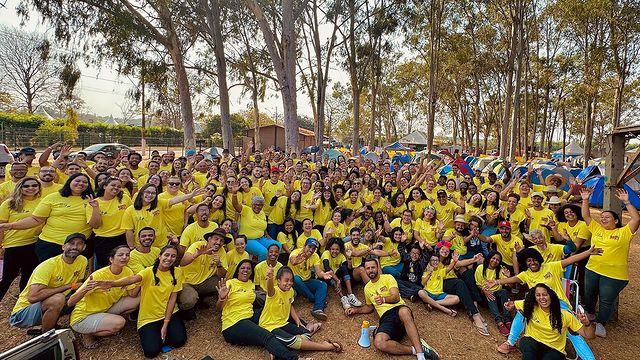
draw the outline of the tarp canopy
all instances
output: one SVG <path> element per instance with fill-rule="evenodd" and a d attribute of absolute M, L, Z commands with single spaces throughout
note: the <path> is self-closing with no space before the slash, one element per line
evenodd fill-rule
<path fill-rule="evenodd" d="M 366 154 L 365 153 L 364 158 L 372 161 L 377 163 L 379 161 L 380 157 L 379 155 L 373 152 L 370 152 Z"/>
<path fill-rule="evenodd" d="M 569 157 L 580 156 L 584 155 L 584 149 L 582 149 L 578 143 L 574 141 L 572 141 L 564 148 L 565 152 L 565 156 Z M 552 153 L 552 157 L 555 158 L 562 158 L 562 150 L 559 150 Z"/>
<path fill-rule="evenodd" d="M 585 183 L 585 186 L 595 188 L 589 199 L 590 206 L 603 207 L 604 189 L 604 176 L 594 176 Z M 633 190 L 629 185 L 625 184 L 624 189 L 628 192 L 630 201 L 633 206 L 640 209 L 640 198 Z"/>
<path fill-rule="evenodd" d="M 400 151 L 404 150 L 407 151 L 411 150 L 410 148 L 403 145 L 398 141 L 395 142 L 387 146 L 386 145 L 385 150 L 391 150 Z"/>
<path fill-rule="evenodd" d="M 404 144 L 418 145 L 422 145 L 426 146 L 428 143 L 426 134 L 420 131 L 416 130 L 398 140 L 399 143 Z"/>
<path fill-rule="evenodd" d="M 327 149 L 329 150 L 325 150 L 322 154 L 322 157 L 327 157 L 330 159 L 335 159 L 339 157 L 340 155 L 344 155 L 341 152 L 335 149 Z"/>

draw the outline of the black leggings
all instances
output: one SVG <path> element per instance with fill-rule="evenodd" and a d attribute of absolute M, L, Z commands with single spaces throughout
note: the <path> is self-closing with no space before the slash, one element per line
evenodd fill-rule
<path fill-rule="evenodd" d="M 187 332 L 183 320 L 178 316 L 174 314 L 171 319 L 168 325 L 166 336 L 164 343 L 161 338 L 161 330 L 164 323 L 164 319 L 159 320 L 142 326 L 138 331 L 140 337 L 140 341 L 145 357 L 149 358 L 153 358 L 160 354 L 163 345 L 167 345 L 176 348 L 182 347 L 187 342 Z"/>
<path fill-rule="evenodd" d="M 443 283 L 443 291 L 448 294 L 457 295 L 469 315 L 474 315 L 478 313 L 478 310 L 465 283 L 461 280 L 456 278 L 457 279 L 445 279 Z"/>
<path fill-rule="evenodd" d="M 123 234 L 122 235 L 110 237 L 95 236 L 95 246 L 94 250 L 95 252 L 96 270 L 109 265 L 109 256 L 111 251 L 116 247 L 120 245 L 127 245 L 126 236 L 127 235 Z"/>
<path fill-rule="evenodd" d="M 0 299 L 1 301 L 15 278 L 20 275 L 19 287 L 21 292 L 25 288 L 33 271 L 38 264 L 38 260 L 35 253 L 35 243 L 23 246 L 4 248 L 4 258 L 2 270 L 2 279 L 0 282 Z"/>
<path fill-rule="evenodd" d="M 295 325 L 294 323 L 289 322 L 282 327 L 272 330 L 272 332 L 276 337 L 282 343 L 289 348 L 294 348 L 293 346 L 297 339 L 298 335 L 306 335 L 310 336 L 309 332 L 305 327 Z"/>
<path fill-rule="evenodd" d="M 243 319 L 221 332 L 225 340 L 225 341 L 233 345 L 247 345 L 262 346 L 277 359 L 290 360 L 298 360 L 298 355 L 290 351 L 270 332 L 260 327 L 249 319 Z"/>
<path fill-rule="evenodd" d="M 566 356 L 557 350 L 550 347 L 528 336 L 524 336 L 520 341 L 520 348 L 522 355 L 522 360 L 564 360 Z"/>
<path fill-rule="evenodd" d="M 56 256 L 62 254 L 62 246 L 58 244 L 47 241 L 41 239 L 37 239 L 35 246 L 35 250 L 37 258 L 39 263 L 43 262 L 48 259 Z"/>

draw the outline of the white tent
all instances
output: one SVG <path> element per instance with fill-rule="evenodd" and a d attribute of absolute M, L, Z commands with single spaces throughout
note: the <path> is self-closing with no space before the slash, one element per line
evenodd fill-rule
<path fill-rule="evenodd" d="M 585 155 L 584 154 L 584 150 L 577 142 L 573 141 L 572 141 L 564 148 L 565 152 L 565 156 L 569 157 L 570 156 L 572 157 Z M 562 156 L 562 150 L 558 150 L 554 152 L 553 152 L 552 156 L 555 158 L 561 158 Z"/>
<path fill-rule="evenodd" d="M 427 144 L 427 138 L 426 134 L 418 130 L 416 130 L 398 140 L 399 143 L 410 146 L 413 145 L 417 145 L 426 146 Z"/>

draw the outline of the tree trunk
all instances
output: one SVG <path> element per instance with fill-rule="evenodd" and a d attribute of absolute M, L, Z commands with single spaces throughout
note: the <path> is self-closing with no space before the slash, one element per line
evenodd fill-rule
<path fill-rule="evenodd" d="M 625 85 L 626 80 L 624 74 L 618 74 L 618 77 L 614 97 L 613 112 L 612 116 L 613 124 L 613 128 L 617 128 L 620 124 L 622 109 L 623 96 Z"/>
<path fill-rule="evenodd" d="M 372 93 L 371 98 L 371 120 L 369 137 L 369 141 L 368 143 L 369 147 L 369 151 L 373 151 L 375 148 L 375 138 L 376 122 L 378 114 L 377 113 L 377 106 L 378 86 L 378 82 L 377 77 L 373 79 L 374 83 L 371 89 Z"/>
<path fill-rule="evenodd" d="M 353 123 L 354 129 L 353 127 L 352 148 L 352 155 L 357 156 L 359 152 L 359 142 L 360 120 L 360 92 L 359 88 L 352 86 L 353 106 Z"/>
<path fill-rule="evenodd" d="M 168 50 L 174 65 L 179 95 L 184 137 L 184 150 L 196 149 L 195 138 L 194 122 L 189 81 L 184 64 L 183 56 L 179 45 L 177 36 L 175 32 L 168 35 L 172 45 Z"/>
<path fill-rule="evenodd" d="M 254 112 L 254 151 L 262 150 L 260 134 L 260 117 L 259 112 L 258 91 L 258 83 L 257 74 L 254 72 L 252 72 L 252 97 Z"/>
<path fill-rule="evenodd" d="M 523 44 L 524 40 L 523 33 L 524 32 L 523 25 L 524 5 L 522 0 L 516 0 L 517 22 L 517 31 L 515 35 L 517 39 L 517 64 L 515 86 L 514 95 L 515 93 L 513 108 L 512 122 L 510 136 L 509 160 L 513 161 L 515 158 L 517 143 L 517 136 L 520 130 L 519 128 L 520 124 L 520 97 L 521 83 L 523 59 Z M 514 23 L 516 20 L 514 17 Z"/>
<path fill-rule="evenodd" d="M 511 117 L 511 110 L 513 95 L 513 79 L 514 67 L 519 39 L 517 34 L 519 30 L 515 14 L 512 18 L 510 49 L 507 66 L 505 97 L 504 112 L 502 115 L 502 119 L 501 128 L 499 132 L 500 134 L 500 146 L 499 146 L 500 158 L 504 160 L 507 159 L 507 153 L 509 137 L 509 121 Z"/>

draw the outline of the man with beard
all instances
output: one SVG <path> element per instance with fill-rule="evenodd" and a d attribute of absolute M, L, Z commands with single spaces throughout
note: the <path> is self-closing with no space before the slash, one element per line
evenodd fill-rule
<path fill-rule="evenodd" d="M 160 165 L 160 170 L 166 170 L 170 172 L 171 172 L 172 168 L 172 164 L 175 158 L 175 152 L 170 150 L 165 153 L 161 156 L 162 161 Z"/>
<path fill-rule="evenodd" d="M 218 228 L 218 224 L 210 220 L 210 209 L 208 203 L 201 203 L 196 206 L 196 222 L 188 225 L 184 230 L 180 238 L 179 253 L 183 253 L 194 243 L 200 241 L 205 238 L 205 234 L 209 233 Z"/>
<path fill-rule="evenodd" d="M 9 319 L 11 325 L 21 328 L 26 328 L 41 325 L 41 330 L 30 332 L 34 334 L 44 332 L 54 328 L 59 317 L 70 313 L 72 309 L 66 305 L 66 298 L 82 284 L 87 266 L 87 259 L 80 254 L 85 249 L 86 237 L 80 233 L 74 233 L 67 236 L 62 247 L 63 254 L 50 258 L 36 267 L 31 276 L 27 285 L 21 293 Z M 96 283 L 90 282 L 87 286 L 94 287 Z"/>
<path fill-rule="evenodd" d="M 154 175 L 158 174 L 158 173 L 160 169 L 160 165 L 159 161 L 152 160 L 147 163 L 147 165 L 148 173 L 145 174 L 141 176 L 138 180 L 138 185 L 141 186 L 147 183 L 149 178 Z"/>
<path fill-rule="evenodd" d="M 101 157 L 96 156 L 95 158 L 94 156 L 95 163 L 92 168 L 93 171 L 97 174 L 103 172 L 105 172 L 109 167 L 109 162 L 103 154 Z"/>
<path fill-rule="evenodd" d="M 9 173 L 11 178 L 0 185 L 0 202 L 1 202 L 9 198 L 13 192 L 17 183 L 23 178 L 27 175 L 28 169 L 27 164 L 20 162 L 15 162 L 10 165 Z"/>
<path fill-rule="evenodd" d="M 182 259 L 179 265 L 183 268 L 184 278 L 183 287 L 178 296 L 178 308 L 183 311 L 183 315 L 186 320 L 195 319 L 195 313 L 193 309 L 203 295 L 209 295 L 216 292 L 216 287 L 221 279 L 224 279 L 228 268 L 226 253 L 223 247 L 224 242 L 226 238 L 226 234 L 223 229 L 216 229 L 204 235 L 204 240 L 195 242 L 189 246 Z"/>
<path fill-rule="evenodd" d="M 145 268 L 153 265 L 154 261 L 157 259 L 160 252 L 160 248 L 152 246 L 155 240 L 155 230 L 150 227 L 143 227 L 138 233 L 138 246 L 131 251 L 128 266 L 133 272 L 137 274 Z"/>
<path fill-rule="evenodd" d="M 61 189 L 63 185 L 61 184 L 54 183 L 56 170 L 51 166 L 46 165 L 40 168 L 38 175 L 41 185 L 41 196 L 42 198 Z"/>
<path fill-rule="evenodd" d="M 399 355 L 415 355 L 418 360 L 433 359 L 439 359 L 439 355 L 419 335 L 411 309 L 407 306 L 400 296 L 398 285 L 394 277 L 387 274 L 381 274 L 378 259 L 371 256 L 364 259 L 364 268 L 371 281 L 366 284 L 364 289 L 365 305 L 358 307 L 352 307 L 345 310 L 346 315 L 367 314 L 376 311 L 380 317 L 379 325 L 374 334 L 374 346 L 379 350 L 388 354 Z M 405 335 L 409 338 L 411 345 L 406 345 L 400 342 Z"/>
<path fill-rule="evenodd" d="M 136 180 L 140 178 L 142 176 L 148 173 L 148 169 L 139 166 L 139 165 L 142 160 L 142 155 L 138 153 L 133 152 L 128 155 L 129 168 L 133 175 Z"/>
<path fill-rule="evenodd" d="M 488 243 L 494 243 L 498 252 L 502 255 L 502 261 L 513 274 L 517 274 L 519 271 L 514 272 L 514 268 L 518 270 L 516 258 L 516 253 L 525 247 L 521 238 L 512 234 L 510 222 L 503 220 L 498 223 L 498 228 L 499 234 L 492 235 L 488 237 L 481 234 L 477 235 L 481 241 Z"/>
<path fill-rule="evenodd" d="M 259 186 L 261 186 L 260 190 L 261 190 L 265 199 L 265 205 L 263 209 L 265 214 L 269 215 L 273 206 L 271 204 L 272 199 L 276 196 L 280 196 L 286 194 L 287 192 L 286 186 L 283 181 L 280 180 L 280 170 L 277 166 L 273 166 L 269 174 L 269 180 L 261 182 Z M 273 238 L 277 238 L 272 235 L 277 233 L 277 225 L 273 224 L 269 224 L 274 228 L 269 231 L 269 225 L 267 230 L 272 237 Z M 253 169 L 255 170 L 257 167 Z"/>

